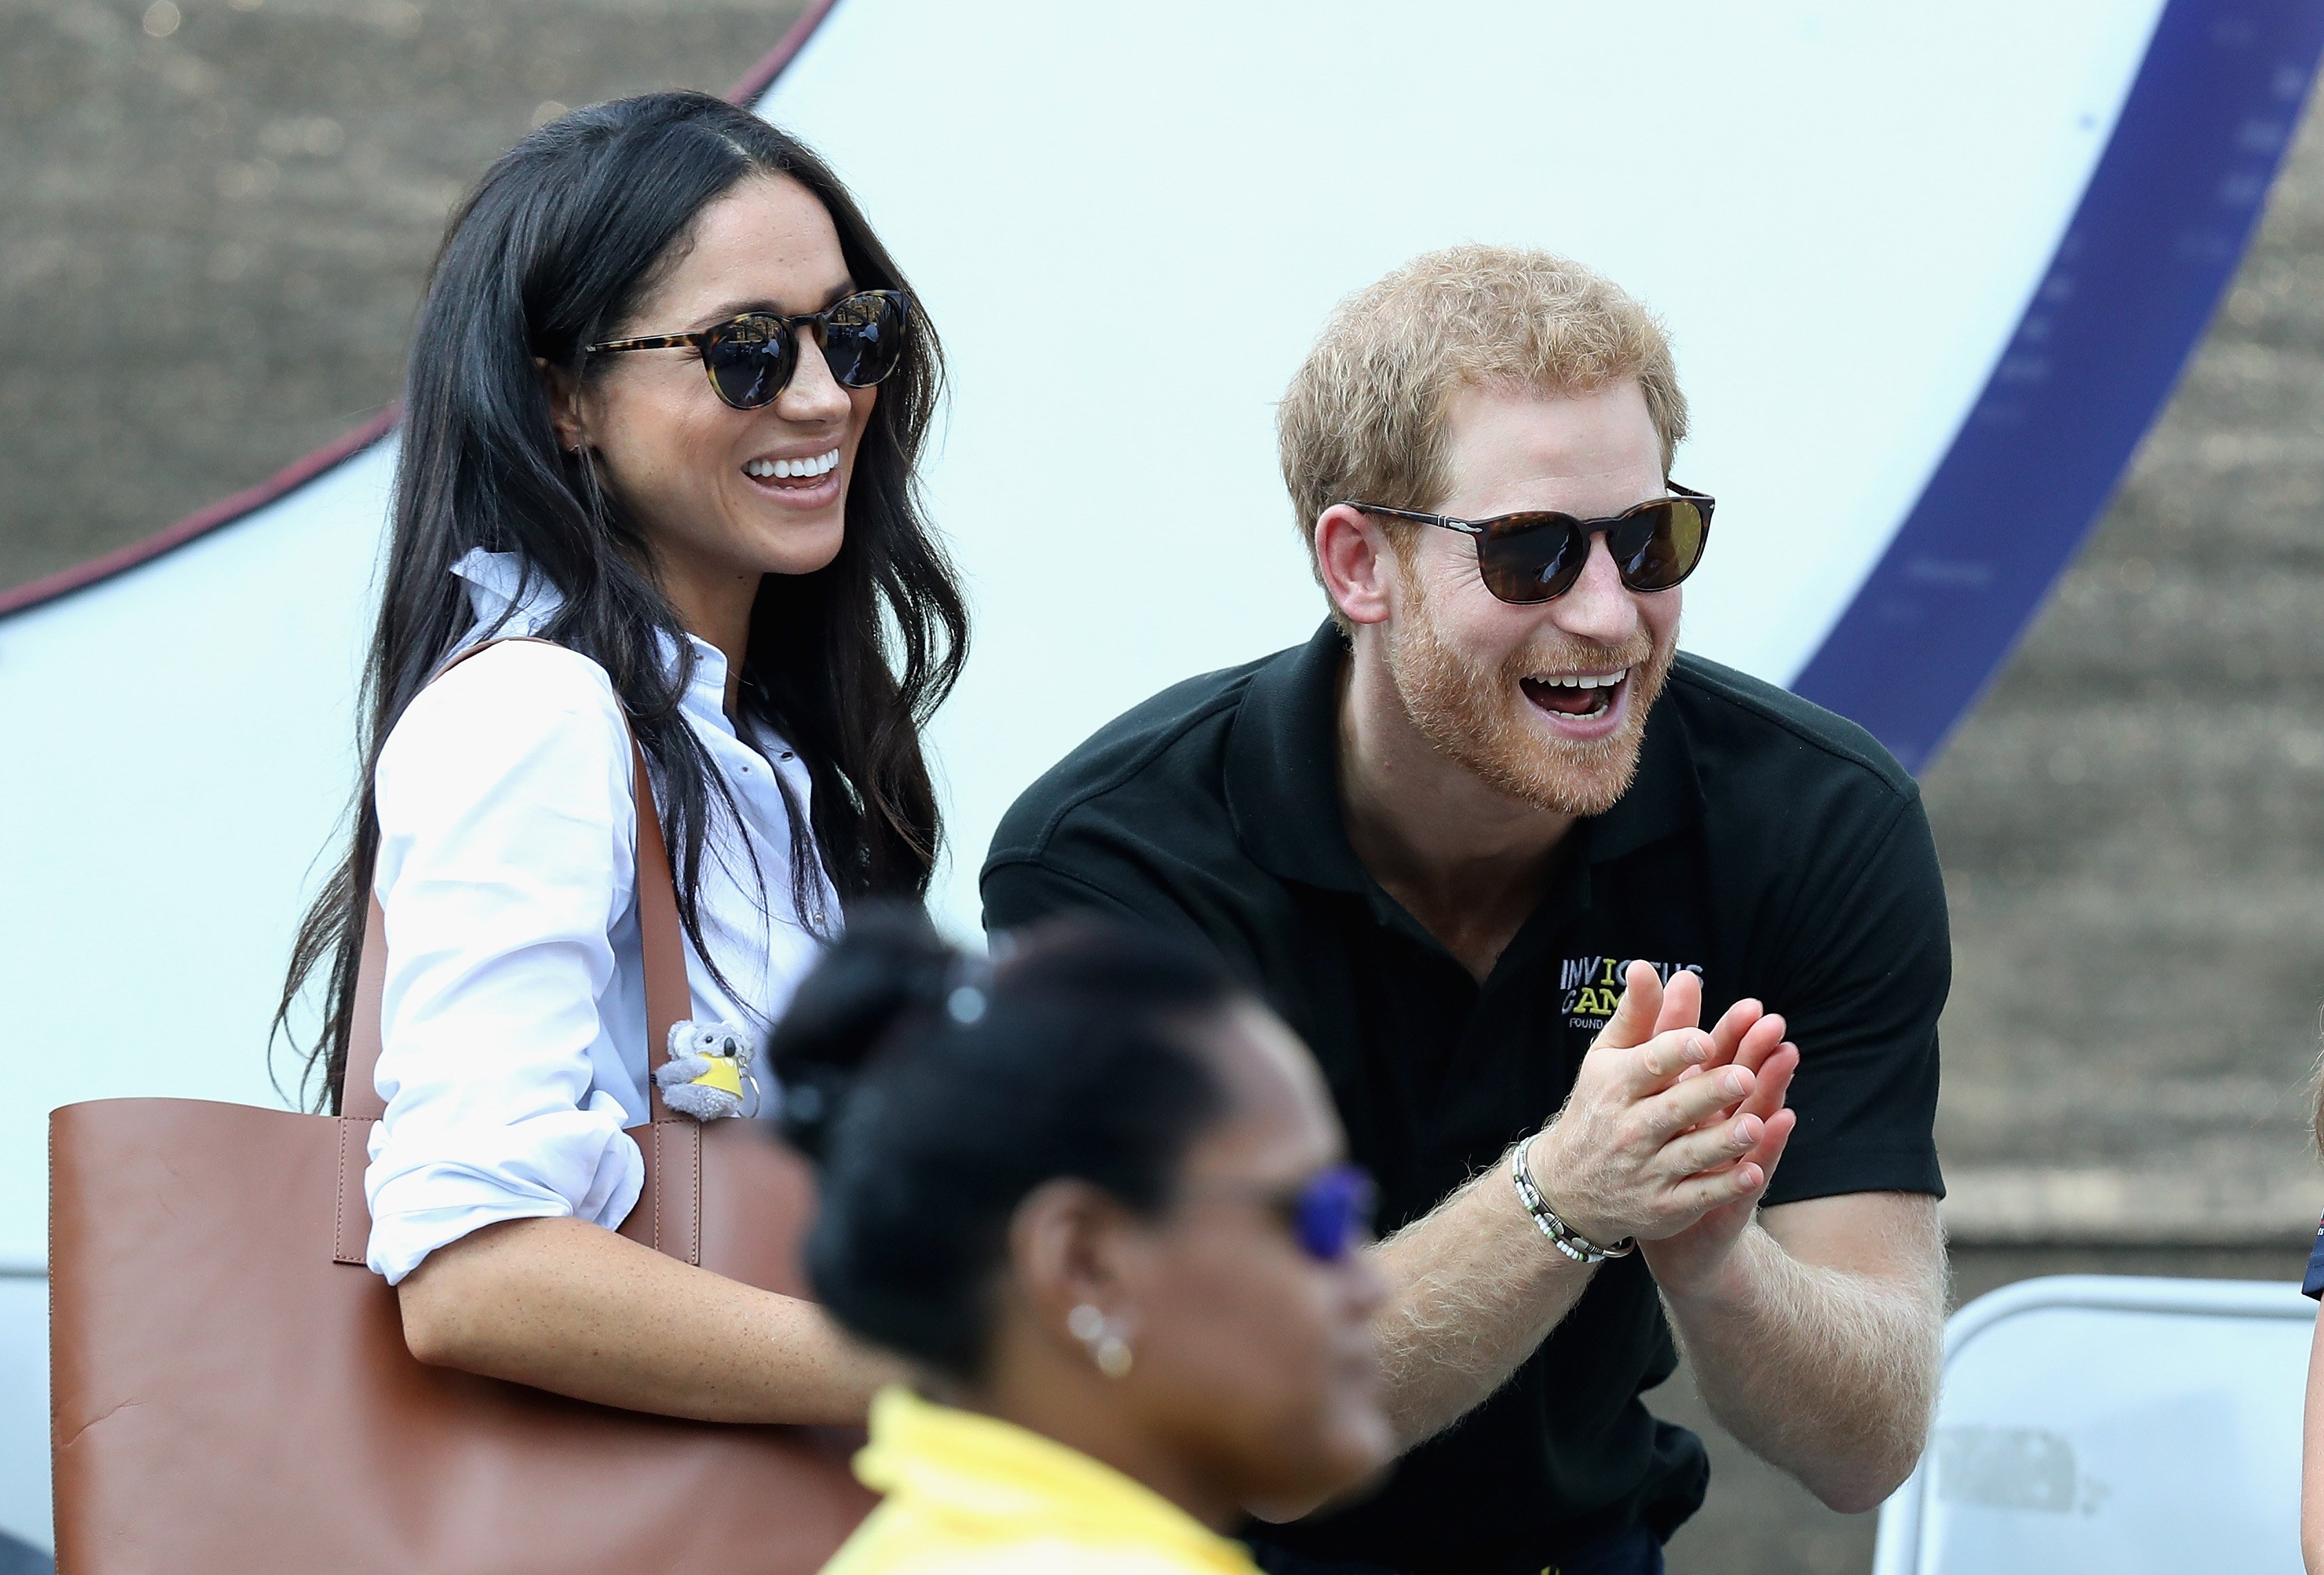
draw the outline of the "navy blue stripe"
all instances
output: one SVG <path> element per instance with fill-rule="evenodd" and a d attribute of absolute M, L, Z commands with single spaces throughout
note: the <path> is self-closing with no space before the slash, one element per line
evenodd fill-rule
<path fill-rule="evenodd" d="M 1886 552 L 1792 687 L 1866 726 L 1910 769 L 1920 770 L 1991 678 L 2107 499 L 2200 337 L 2242 253 L 2324 50 L 2324 0 L 2170 0 L 2110 139 L 2038 291 L 1959 434 Z"/>

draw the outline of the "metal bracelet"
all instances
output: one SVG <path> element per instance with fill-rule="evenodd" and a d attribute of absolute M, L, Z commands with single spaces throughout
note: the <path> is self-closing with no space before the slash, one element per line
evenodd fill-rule
<path fill-rule="evenodd" d="M 1600 1247 L 1571 1227 L 1548 1206 L 1530 1176 L 1527 1161 L 1533 1136 L 1526 1138 L 1514 1152 L 1511 1178 L 1519 1201 L 1537 1227 L 1557 1250 L 1576 1263 L 1589 1266 L 1628 1256 L 1636 1251 L 1636 1239 L 1626 1237 L 1608 1247 Z"/>

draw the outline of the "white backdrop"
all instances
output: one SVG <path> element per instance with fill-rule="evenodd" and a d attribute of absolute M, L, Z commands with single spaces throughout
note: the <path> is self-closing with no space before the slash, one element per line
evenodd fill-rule
<path fill-rule="evenodd" d="M 906 267 L 946 340 L 955 393 L 929 490 L 970 583 L 977 640 L 966 678 L 933 735 L 953 838 L 936 906 L 951 928 L 973 932 L 976 857 L 1012 795 L 1103 720 L 1167 683 L 1301 640 L 1321 616 L 1273 467 L 1272 404 L 1331 303 L 1416 251 L 1471 238 L 1545 245 L 1606 270 L 1669 319 L 1697 424 L 1678 475 L 1721 499 L 1713 553 L 1688 589 L 1687 644 L 1782 683 L 1797 672 L 1886 544 L 1992 367 L 2104 146 L 2160 0 L 1596 5 L 1568 0 L 1177 1 L 1168 7 L 843 0 L 761 106 L 830 155 Z M 254 515 L 148 566 L 0 624 L 0 1265 L 44 1257 L 46 1111 L 71 1100 L 146 1092 L 275 1102 L 262 1049 L 290 935 L 350 789 L 351 700 L 393 447 L 383 444 Z M 0 1485 L 0 1528 L 45 1539 L 45 1490 Z"/>
<path fill-rule="evenodd" d="M 1814 650 L 1916 498 L 2016 323 L 2104 144 L 2161 5 L 2153 0 L 1969 0 L 1950 5 L 1506 3 L 1188 0 L 1136 14 L 1061 0 L 995 8 L 927 0 L 844 0 L 760 106 L 832 158 L 906 268 L 945 337 L 960 390 L 932 491 L 974 585 L 976 658 L 936 734 L 954 803 L 954 866 L 940 909 L 957 926 L 974 925 L 973 868 L 991 824 L 1028 778 L 1130 702 L 1171 682 L 1302 640 L 1321 618 L 1273 459 L 1273 405 L 1331 305 L 1418 251 L 1471 239 L 1545 245 L 1606 271 L 1668 319 L 1696 423 L 1677 474 L 1721 500 L 1713 550 L 1687 590 L 1686 644 L 1781 683 Z M 928 112 L 861 114 L 863 82 L 879 79 L 885 103 Z"/>
<path fill-rule="evenodd" d="M 2153 18 L 2153 0 L 1829 6 L 1435 5 L 1420 29 L 1406 4 L 1248 5 L 1190 0 L 1131 21 L 1112 7 L 844 0 L 762 105 L 830 154 L 911 273 L 948 344 L 955 392 L 929 490 L 972 587 L 976 650 L 933 741 L 951 803 L 954 858 L 938 896 L 947 923 L 973 931 L 975 858 L 1012 795 L 1104 719 L 1167 683 L 1301 640 L 1322 616 L 1273 467 L 1272 403 L 1331 303 L 1416 251 L 1470 237 L 1546 244 L 1604 268 L 1669 318 L 1697 420 L 1678 474 L 1722 500 L 1714 550 L 1688 590 L 1687 644 L 1781 683 L 1811 653 L 1895 527 L 1990 368 L 2085 181 Z M 141 569 L 0 624 L 0 1263 L 42 1257 L 43 1116 L 53 1102 L 131 1091 L 271 1101 L 258 1052 L 293 921 L 350 788 L 350 704 L 392 448 L 383 443 L 249 519 Z M 889 114 L 861 113 L 862 81 L 878 78 Z"/>

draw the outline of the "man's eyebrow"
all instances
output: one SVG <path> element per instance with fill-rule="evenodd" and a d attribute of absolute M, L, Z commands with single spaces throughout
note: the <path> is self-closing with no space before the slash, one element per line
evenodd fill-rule
<path fill-rule="evenodd" d="M 689 327 L 696 331 L 748 313 L 765 313 L 782 316 L 792 316 L 782 304 L 770 298 L 758 297 L 726 301 L 698 316 Z M 828 291 L 816 310 L 825 309 L 858 291 L 857 286 L 851 281 L 844 281 Z"/>

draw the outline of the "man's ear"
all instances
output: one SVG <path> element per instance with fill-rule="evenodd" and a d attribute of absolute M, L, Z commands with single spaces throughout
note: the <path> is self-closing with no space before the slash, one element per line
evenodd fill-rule
<path fill-rule="evenodd" d="M 1358 625 L 1385 622 L 1391 614 L 1394 583 L 1400 566 L 1381 522 L 1346 503 L 1327 508 L 1318 518 L 1312 537 L 1317 569 L 1328 595 L 1345 618 Z"/>
<path fill-rule="evenodd" d="M 533 363 L 541 379 L 559 449 L 575 454 L 586 445 L 588 438 L 582 414 L 578 383 L 567 372 L 537 356 Z"/>

